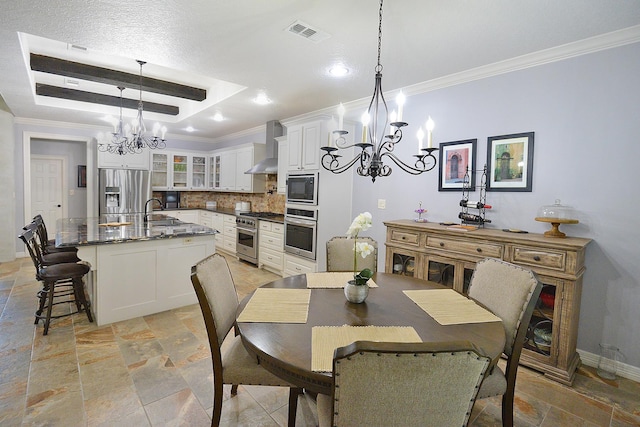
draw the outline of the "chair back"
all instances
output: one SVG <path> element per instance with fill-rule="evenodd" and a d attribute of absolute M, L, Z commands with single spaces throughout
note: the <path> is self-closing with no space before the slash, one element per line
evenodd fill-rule
<path fill-rule="evenodd" d="M 218 362 L 221 362 L 220 347 L 225 338 L 235 323 L 237 309 L 239 304 L 236 289 L 226 259 L 221 255 L 216 253 L 202 260 L 191 268 L 191 279 L 204 319 L 210 343 L 212 355 L 216 358 L 217 353 Z"/>
<path fill-rule="evenodd" d="M 334 379 L 333 400 L 333 426 L 352 426 L 356 425 L 379 426 L 401 425 L 406 426 L 466 426 L 482 380 L 491 361 L 469 342 L 417 343 L 399 343 L 359 341 L 335 350 L 333 363 Z"/>
<path fill-rule="evenodd" d="M 24 227 L 22 233 L 18 235 L 18 238 L 23 241 L 26 247 L 34 265 L 36 269 L 36 276 L 38 273 L 43 266 L 43 262 L 42 253 L 37 241 L 36 234 L 37 236 L 37 228 L 36 224 L 32 222 L 32 223 Z"/>
<path fill-rule="evenodd" d="M 506 340 L 504 352 L 507 356 L 511 356 L 514 350 L 518 351 L 518 357 L 522 347 L 530 319 L 543 286 L 533 271 L 493 258 L 487 258 L 478 262 L 471 278 L 468 295 L 501 318 L 505 328 Z"/>
<path fill-rule="evenodd" d="M 331 238 L 326 244 L 327 258 L 327 266 L 326 270 L 332 272 L 354 272 L 354 246 L 356 242 L 366 242 L 370 244 L 376 249 L 364 259 L 359 255 L 357 257 L 357 267 L 358 271 L 368 268 L 375 272 L 377 271 L 378 246 L 376 241 L 369 237 L 359 237 L 355 239 L 342 236 L 338 236 Z"/>

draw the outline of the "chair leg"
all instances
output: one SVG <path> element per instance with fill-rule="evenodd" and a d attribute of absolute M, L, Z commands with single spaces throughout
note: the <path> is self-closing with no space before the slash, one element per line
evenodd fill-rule
<path fill-rule="evenodd" d="M 288 424 L 289 427 L 295 427 L 296 421 L 297 406 L 298 400 L 299 395 L 303 393 L 303 390 L 300 388 L 290 388 L 289 401 Z"/>
<path fill-rule="evenodd" d="M 90 304 L 87 300 L 85 293 L 84 284 L 82 278 L 73 278 L 74 282 L 73 284 L 76 295 L 77 300 L 79 300 L 79 307 L 82 306 L 87 315 L 89 322 L 93 322 L 92 315 L 90 309 Z M 80 307 L 77 311 L 81 311 Z"/>
<path fill-rule="evenodd" d="M 44 322 L 44 326 L 43 335 L 47 335 L 51 319 L 53 305 L 54 305 L 55 282 L 48 283 L 47 301 L 48 301 L 46 317 Z"/>
<path fill-rule="evenodd" d="M 214 381 L 214 400 L 211 427 L 219 427 L 221 419 L 222 406 L 223 390 L 223 386 L 222 381 L 218 382 L 219 381 Z"/>
<path fill-rule="evenodd" d="M 238 386 L 237 384 L 233 384 L 231 388 L 231 395 L 233 396 L 237 395 Z"/>
<path fill-rule="evenodd" d="M 503 396 L 502 403 L 502 423 L 503 427 L 513 427 L 514 417 L 513 412 L 514 414 L 514 389 L 510 390 L 507 390 Z"/>
<path fill-rule="evenodd" d="M 36 325 L 38 324 L 43 311 L 48 293 L 48 284 L 44 283 L 43 284 L 43 289 L 39 291 L 38 290 L 37 296 L 39 300 L 39 305 L 38 309 L 35 314 L 35 319 L 34 324 Z"/>

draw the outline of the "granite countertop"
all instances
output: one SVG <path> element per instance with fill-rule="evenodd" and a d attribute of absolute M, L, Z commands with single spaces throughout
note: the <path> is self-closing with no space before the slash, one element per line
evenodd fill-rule
<path fill-rule="evenodd" d="M 183 210 L 202 210 L 236 216 L 241 214 L 245 212 L 235 210 L 230 208 L 217 208 L 213 209 L 199 208 L 169 208 L 171 209 L 158 210 L 154 210 L 154 212 L 167 212 Z M 266 221 L 283 224 L 284 222 L 284 214 L 276 214 L 275 216 L 265 217 L 257 217 L 258 220 Z"/>
<path fill-rule="evenodd" d="M 108 244 L 164 239 L 217 234 L 217 230 L 197 224 L 182 222 L 167 215 L 155 213 L 149 216 L 149 221 L 145 223 L 142 212 L 132 214 L 109 214 L 91 218 L 64 218 L 57 221 L 57 229 L 55 241 L 57 247 Z"/>

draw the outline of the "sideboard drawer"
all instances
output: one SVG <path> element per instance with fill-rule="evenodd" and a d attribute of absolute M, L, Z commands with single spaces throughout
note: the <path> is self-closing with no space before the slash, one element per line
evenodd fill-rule
<path fill-rule="evenodd" d="M 415 232 L 410 232 L 402 230 L 398 230 L 392 229 L 390 232 L 389 240 L 394 242 L 413 245 L 418 246 L 420 239 L 420 233 Z"/>
<path fill-rule="evenodd" d="M 493 244 L 481 242 L 465 241 L 461 241 L 439 237 L 429 236 L 427 239 L 427 247 L 437 248 L 472 255 L 484 257 L 503 258 L 504 246 L 499 244 Z"/>
<path fill-rule="evenodd" d="M 528 265 L 548 268 L 561 271 L 565 271 L 566 261 L 566 252 L 562 251 L 553 251 L 545 249 L 543 250 L 538 248 L 519 246 L 514 246 L 512 252 L 512 257 L 511 262 Z"/>

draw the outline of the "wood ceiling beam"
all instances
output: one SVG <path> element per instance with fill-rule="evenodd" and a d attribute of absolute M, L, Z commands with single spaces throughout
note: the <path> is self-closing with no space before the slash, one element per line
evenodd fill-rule
<path fill-rule="evenodd" d="M 30 53 L 30 66 L 33 71 L 37 71 L 106 84 L 116 86 L 121 86 L 138 90 L 140 86 L 140 74 L 133 74 L 70 61 L 38 54 Z M 142 76 L 142 90 L 155 93 L 197 101 L 202 101 L 206 99 L 206 90 L 194 87 Z"/>
<path fill-rule="evenodd" d="M 36 83 L 36 95 L 66 99 L 76 101 L 92 103 L 120 107 L 120 97 L 89 92 L 79 90 Z M 144 111 L 171 115 L 175 116 L 179 114 L 179 107 L 175 106 L 150 102 L 143 102 L 143 107 Z M 122 98 L 122 107 L 137 110 L 139 100 L 135 99 Z"/>

